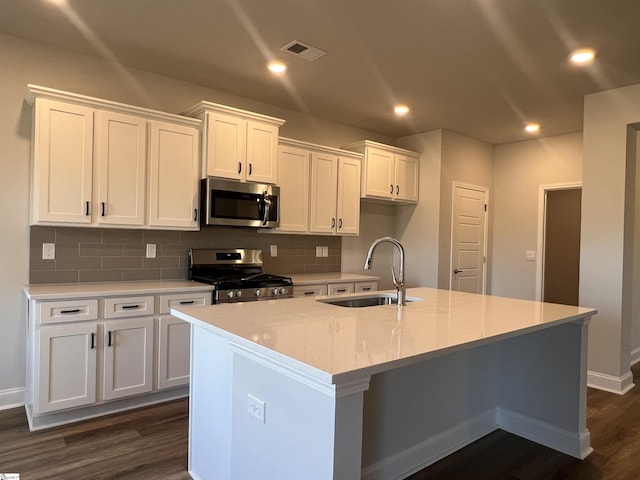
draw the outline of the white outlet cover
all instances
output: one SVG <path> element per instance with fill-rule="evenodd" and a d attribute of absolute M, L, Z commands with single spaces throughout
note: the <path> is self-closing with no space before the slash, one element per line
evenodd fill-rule
<path fill-rule="evenodd" d="M 146 258 L 156 258 L 156 244 L 146 244 Z"/>
<path fill-rule="evenodd" d="M 270 245 L 270 253 L 271 257 L 277 257 L 278 253 L 278 250 L 277 245 Z"/>
<path fill-rule="evenodd" d="M 322 257 L 322 247 L 320 246 L 316 246 L 316 257 Z"/>
<path fill-rule="evenodd" d="M 323 246 L 322 249 L 322 257 L 328 257 L 328 246 Z"/>
<path fill-rule="evenodd" d="M 43 243 L 42 250 L 42 259 L 55 259 L 55 243 Z"/>
<path fill-rule="evenodd" d="M 266 406 L 265 402 L 257 398 L 250 394 L 248 394 L 247 399 L 247 410 L 249 414 L 255 418 L 265 424 L 265 410 Z"/>

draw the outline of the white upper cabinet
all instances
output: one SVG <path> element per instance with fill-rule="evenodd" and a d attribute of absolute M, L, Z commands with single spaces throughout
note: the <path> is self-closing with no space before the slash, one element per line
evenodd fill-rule
<path fill-rule="evenodd" d="M 243 181 L 274 184 L 278 182 L 278 139 L 279 127 L 284 124 L 284 120 L 213 103 L 202 101 L 186 111 L 185 115 L 201 119 L 204 123 L 204 132 L 202 148 L 203 156 L 203 176 L 212 176 Z"/>
<path fill-rule="evenodd" d="M 200 175 L 199 166 L 199 128 L 202 123 L 198 120 L 37 86 L 29 85 L 29 99 L 34 103 L 34 122 L 32 148 L 31 224 L 40 225 L 118 227 L 123 228 L 156 228 L 190 230 L 198 230 L 197 188 Z"/>
<path fill-rule="evenodd" d="M 365 199 L 403 203 L 417 203 L 419 187 L 419 153 L 366 140 L 343 147 L 351 150 L 356 151 L 364 154 L 362 173 L 361 198 Z"/>
<path fill-rule="evenodd" d="M 147 124 L 143 118 L 106 111 L 96 110 L 94 132 L 95 198 L 93 203 L 96 222 L 100 224 L 143 226 L 145 217 L 146 133 Z"/>
<path fill-rule="evenodd" d="M 286 138 L 280 138 L 279 154 L 280 172 L 280 223 L 277 231 L 288 232 L 315 233 L 345 235 L 359 235 L 360 197 L 360 172 L 362 155 L 347 151 Z"/>
<path fill-rule="evenodd" d="M 93 109 L 81 106 L 45 99 L 36 99 L 34 111 L 34 127 L 32 133 L 32 152 L 33 158 L 32 181 L 31 224 L 56 223 L 87 224 L 91 223 L 92 180 L 93 164 Z"/>
<path fill-rule="evenodd" d="M 183 230 L 198 230 L 199 226 L 198 196 L 199 174 L 199 132 L 197 128 L 182 125 L 153 121 L 150 130 L 150 136 L 148 214 L 147 224 L 151 227 L 158 228 L 172 228 L 177 227 Z"/>
<path fill-rule="evenodd" d="M 286 143 L 282 138 L 279 148 L 279 168 L 280 172 L 278 184 L 280 188 L 280 218 L 278 230 L 288 232 L 307 232 L 309 225 L 309 199 L 310 177 L 310 166 L 311 152 L 295 144 Z"/>

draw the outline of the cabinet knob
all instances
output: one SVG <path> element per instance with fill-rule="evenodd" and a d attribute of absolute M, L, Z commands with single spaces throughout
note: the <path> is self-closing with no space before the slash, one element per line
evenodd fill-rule
<path fill-rule="evenodd" d="M 343 223 L 341 217 L 338 222 L 338 228 L 341 229 L 342 229 L 342 225 Z"/>
<path fill-rule="evenodd" d="M 336 225 L 335 218 L 332 218 L 331 224 L 331 228 L 335 228 L 335 223 Z"/>

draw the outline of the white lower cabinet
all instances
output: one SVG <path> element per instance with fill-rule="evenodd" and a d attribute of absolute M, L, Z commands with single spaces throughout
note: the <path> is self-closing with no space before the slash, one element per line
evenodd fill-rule
<path fill-rule="evenodd" d="M 26 409 L 30 428 L 35 430 L 161 401 L 183 397 L 188 394 L 190 359 L 190 324 L 170 315 L 170 309 L 174 307 L 211 304 L 211 290 L 186 292 L 156 293 L 140 296 L 109 296 L 89 298 L 71 298 L 55 300 L 30 300 L 29 305 Z"/>
<path fill-rule="evenodd" d="M 146 393 L 152 391 L 153 371 L 153 339 L 154 323 L 152 317 L 143 317 L 109 321 L 104 323 L 103 354 L 103 399 L 108 400 Z"/>
<path fill-rule="evenodd" d="M 175 387 L 189 384 L 190 374 L 190 337 L 191 327 L 189 323 L 170 315 L 165 315 L 158 318 L 158 342 L 157 373 L 157 385 L 159 389 Z"/>
<path fill-rule="evenodd" d="M 35 365 L 37 369 L 35 391 L 35 409 L 41 413 L 91 404 L 96 401 L 97 322 L 87 322 L 82 324 L 51 326 L 43 327 L 39 329 L 35 354 L 37 358 Z"/>

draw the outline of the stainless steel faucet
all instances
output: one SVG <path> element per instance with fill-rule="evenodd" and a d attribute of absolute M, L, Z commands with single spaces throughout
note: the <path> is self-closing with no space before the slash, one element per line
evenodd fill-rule
<path fill-rule="evenodd" d="M 383 243 L 391 243 L 399 250 L 400 260 L 399 272 L 397 276 L 395 270 L 392 265 L 392 281 L 397 290 L 397 303 L 400 307 L 406 305 L 406 289 L 404 281 L 404 249 L 401 243 L 397 240 L 391 237 L 383 237 L 374 241 L 369 248 L 364 264 L 364 269 L 371 269 L 373 261 L 373 253 L 378 244 Z"/>

